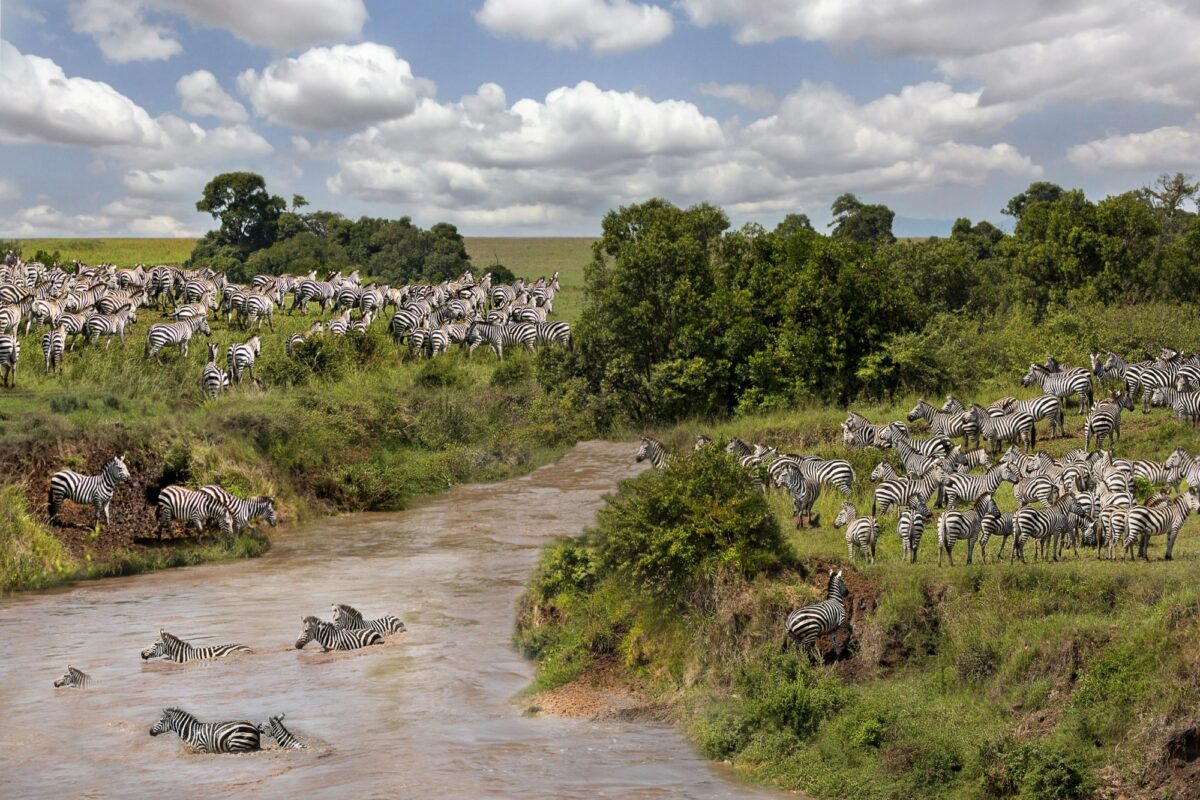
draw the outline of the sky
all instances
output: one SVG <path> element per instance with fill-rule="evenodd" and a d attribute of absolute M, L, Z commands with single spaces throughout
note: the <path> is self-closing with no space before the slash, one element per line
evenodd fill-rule
<path fill-rule="evenodd" d="M 897 235 L 943 235 L 957 216 L 1011 223 L 998 213 L 1010 197 L 1037 179 L 1082 188 L 1095 199 L 1148 184 L 1161 172 L 1200 172 L 1200 3 L 1172 0 L 657 0 L 0 0 L 0 236 L 196 236 L 213 226 L 194 206 L 206 181 L 221 171 L 250 170 L 264 174 L 271 192 L 351 216 L 410 217 L 424 226 L 447 220 L 468 235 L 596 235 L 605 211 L 659 195 L 683 206 L 704 201 L 723 206 L 736 226 L 753 221 L 769 226 L 796 211 L 825 226 L 832 200 L 846 191 L 895 209 Z"/>

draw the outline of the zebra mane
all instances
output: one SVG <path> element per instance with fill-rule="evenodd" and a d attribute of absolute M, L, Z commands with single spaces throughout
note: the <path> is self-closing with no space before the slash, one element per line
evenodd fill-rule
<path fill-rule="evenodd" d="M 335 604 L 335 608 L 340 610 L 348 616 L 357 621 L 362 621 L 364 618 L 360 612 L 351 606 L 339 603 L 340 604 Z"/>
<path fill-rule="evenodd" d="M 186 645 L 187 643 L 179 637 L 169 633 L 164 630 L 160 629 L 159 635 L 164 644 L 174 643 L 180 645 Z"/>

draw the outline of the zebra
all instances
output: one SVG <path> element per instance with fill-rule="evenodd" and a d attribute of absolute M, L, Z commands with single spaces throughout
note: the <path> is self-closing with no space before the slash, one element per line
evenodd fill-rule
<path fill-rule="evenodd" d="M 15 370 L 20 356 L 20 342 L 16 335 L 2 334 L 0 338 L 0 386 L 14 388 L 16 384 Z"/>
<path fill-rule="evenodd" d="M 60 678 L 54 681 L 54 688 L 86 688 L 91 682 L 91 677 L 74 666 L 68 665 L 65 674 Z"/>
<path fill-rule="evenodd" d="M 936 435 L 926 439 L 915 439 L 902 432 L 899 427 L 900 423 L 893 422 L 881 431 L 879 437 L 880 443 L 886 446 L 893 445 L 897 442 L 903 442 L 918 453 L 931 458 L 943 458 L 954 446 L 953 441 L 946 436 Z"/>
<path fill-rule="evenodd" d="M 1071 494 L 1065 494 L 1047 508 L 1024 506 L 1013 513 L 1013 530 L 1014 540 L 1010 556 L 1010 564 L 1017 556 L 1025 564 L 1024 546 L 1029 538 L 1034 538 L 1043 546 L 1049 541 L 1055 561 L 1058 557 L 1058 544 L 1060 539 L 1073 532 L 1086 517 L 1078 500 Z"/>
<path fill-rule="evenodd" d="M 843 502 L 842 507 L 834 522 L 834 528 L 846 527 L 845 540 L 848 548 L 849 558 L 853 563 L 856 545 L 861 551 L 868 564 L 874 563 L 875 557 L 876 545 L 880 532 L 880 524 L 874 516 L 858 516 L 857 509 L 852 503 Z"/>
<path fill-rule="evenodd" d="M 209 497 L 215 507 L 223 506 L 230 514 L 234 531 L 240 533 L 249 528 L 251 522 L 261 518 L 266 520 L 271 527 L 275 527 L 278 521 L 274 505 L 274 498 L 267 496 L 256 496 L 246 499 L 240 498 L 230 493 L 222 487 L 215 485 L 202 486 L 198 491 Z"/>
<path fill-rule="evenodd" d="M 173 520 L 184 520 L 194 525 L 198 533 L 202 533 L 206 524 L 215 519 L 222 533 L 230 536 L 233 532 L 233 518 L 228 508 L 205 493 L 176 485 L 170 485 L 161 490 L 156 504 L 158 521 L 157 532 L 160 540 L 164 529 L 169 530 Z"/>
<path fill-rule="evenodd" d="M 273 315 L 275 304 L 271 297 L 264 293 L 251 292 L 247 294 L 239 311 L 239 319 L 244 327 L 248 327 L 253 323 L 257 323 L 258 330 L 261 331 L 261 327 L 264 320 L 266 321 L 269 329 L 273 330 Z"/>
<path fill-rule="evenodd" d="M 330 650 L 350 650 L 383 643 L 383 639 L 379 632 L 371 629 L 338 629 L 331 623 L 325 622 L 314 616 L 307 616 L 302 619 L 303 629 L 295 643 L 295 649 L 302 649 L 309 641 L 317 641 L 321 646 L 324 653 Z"/>
<path fill-rule="evenodd" d="M 793 518 L 796 528 L 800 528 L 806 519 L 810 527 L 816 527 L 819 523 L 819 515 L 814 515 L 812 511 L 814 505 L 819 496 L 821 484 L 815 480 L 808 478 L 798 470 L 790 470 L 780 477 L 779 485 L 787 490 L 792 500 L 793 512 Z"/>
<path fill-rule="evenodd" d="M 1036 501 L 1048 505 L 1054 502 L 1060 494 L 1059 488 L 1055 482 L 1045 475 L 1030 475 L 1017 480 L 1014 484 L 1014 495 L 1019 505 L 1023 506 L 1028 505 Z"/>
<path fill-rule="evenodd" d="M 211 329 L 208 322 L 207 317 L 196 317 L 173 323 L 156 323 L 149 328 L 144 349 L 144 358 L 154 357 L 158 363 L 162 364 L 160 353 L 161 349 L 168 346 L 176 346 L 180 348 L 182 358 L 186 358 L 188 354 L 188 343 L 191 338 L 198 333 L 211 337 Z"/>
<path fill-rule="evenodd" d="M 702 450 L 713 441 L 709 436 L 702 434 L 698 434 L 694 446 L 694 452 L 699 452 Z"/>
<path fill-rule="evenodd" d="M 504 346 L 522 346 L 532 352 L 537 337 L 536 326 L 532 324 L 496 325 L 486 323 L 474 322 L 468 334 L 468 355 L 472 354 L 479 345 L 486 342 L 498 359 L 503 359 Z"/>
<path fill-rule="evenodd" d="M 917 476 L 926 474 L 933 468 L 941 464 L 942 459 L 928 456 L 921 453 L 912 447 L 908 440 L 900 438 L 892 439 L 881 438 L 880 441 L 883 446 L 894 448 L 899 456 L 907 475 Z"/>
<path fill-rule="evenodd" d="M 1070 372 L 1049 372 L 1043 365 L 1031 364 L 1029 370 L 1022 380 L 1022 386 L 1029 386 L 1035 383 L 1039 385 L 1045 394 L 1050 394 L 1060 397 L 1075 395 L 1079 398 L 1079 415 L 1086 414 L 1093 401 L 1093 390 L 1090 373 L 1081 369 Z"/>
<path fill-rule="evenodd" d="M 88 315 L 85 321 L 84 332 L 85 340 L 90 344 L 102 337 L 106 337 L 106 350 L 111 343 L 111 339 L 115 334 L 119 339 L 123 347 L 125 342 L 125 334 L 127 327 L 137 321 L 136 310 L 130 305 L 126 304 L 111 314 L 98 313 L 94 312 Z"/>
<path fill-rule="evenodd" d="M 1000 511 L 991 492 L 979 496 L 971 510 L 966 511 L 948 510 L 940 516 L 937 524 L 938 536 L 938 564 L 940 568 L 944 550 L 951 567 L 953 567 L 953 547 L 958 540 L 967 541 L 967 563 L 972 564 L 974 547 L 982 532 L 982 522 L 985 517 L 992 516 L 999 517 Z"/>
<path fill-rule="evenodd" d="M 879 436 L 885 429 L 892 428 L 906 436 L 910 433 L 907 425 L 901 422 L 895 422 L 879 424 L 870 423 L 864 416 L 849 410 L 847 418 L 842 424 L 844 445 L 853 446 L 878 446 Z"/>
<path fill-rule="evenodd" d="M 964 445 L 969 447 L 972 439 L 979 445 L 979 430 L 972 416 L 959 404 L 957 408 L 949 408 L 945 406 L 940 410 L 935 410 L 923 397 L 906 416 L 910 422 L 923 418 L 928 421 L 930 427 L 936 434 L 950 438 L 963 437 Z M 947 406 L 953 399 L 952 395 L 947 397 Z"/>
<path fill-rule="evenodd" d="M 181 739 L 200 752 L 207 753 L 236 753 L 257 751 L 261 748 L 260 732 L 257 726 L 247 721 L 204 723 L 197 720 L 192 714 L 175 707 L 164 708 L 158 722 L 148 731 L 152 737 L 173 730 Z"/>
<path fill-rule="evenodd" d="M 960 446 L 956 446 L 947 454 L 944 466 L 947 472 L 968 472 L 977 466 L 986 470 L 991 468 L 991 462 L 987 451 L 981 448 L 964 452 Z"/>
<path fill-rule="evenodd" d="M 1026 412 L 1017 412 L 998 417 L 993 417 L 977 404 L 972 404 L 971 408 L 982 437 L 987 440 L 993 454 L 998 453 L 1003 443 L 1021 441 L 1026 450 L 1033 450 L 1036 444 L 1036 430 L 1033 417 Z"/>
<path fill-rule="evenodd" d="M 327 324 L 326 329 L 331 336 L 344 336 L 349 332 L 351 321 L 351 309 L 346 309 L 336 318 L 330 320 Z"/>
<path fill-rule="evenodd" d="M 62 371 L 66 340 L 66 329 L 60 325 L 56 325 L 42 335 L 41 343 L 44 359 L 46 373 Z"/>
<path fill-rule="evenodd" d="M 847 642 L 853 634 L 853 628 L 850 622 L 846 601 L 849 593 L 840 570 L 835 573 L 830 569 L 825 601 L 799 608 L 790 613 L 785 624 L 786 633 L 783 644 L 784 651 L 792 641 L 808 652 L 814 661 L 818 655 L 816 640 L 820 635 L 832 633 L 832 647 L 837 649 L 837 631 L 846 628 Z"/>
<path fill-rule="evenodd" d="M 791 469 L 796 469 L 807 479 L 835 489 L 847 498 L 851 495 L 856 476 L 854 469 L 849 462 L 841 459 L 825 459 L 815 456 L 798 457 L 785 455 L 774 460 L 768 466 L 768 471 L 775 485 L 781 485 L 780 476 Z"/>
<path fill-rule="evenodd" d="M 1126 523 L 1125 546 L 1128 551 L 1134 542 L 1139 542 L 1138 556 L 1148 560 L 1148 543 L 1153 535 L 1167 534 L 1167 542 L 1164 560 L 1172 560 L 1173 547 L 1180 529 L 1188 514 L 1200 510 L 1200 501 L 1195 490 L 1190 488 L 1173 500 L 1161 505 L 1153 506 L 1135 505 L 1127 511 Z"/>
<path fill-rule="evenodd" d="M 869 475 L 869 479 L 874 483 L 878 483 L 882 481 L 903 478 L 888 461 L 884 461 L 878 463 Z"/>
<path fill-rule="evenodd" d="M 298 345 L 324 332 L 324 323 L 320 321 L 316 321 L 306 332 L 299 332 L 291 334 L 287 339 L 285 345 L 285 352 L 287 356 L 292 357 L 296 356 L 296 350 Z"/>
<path fill-rule="evenodd" d="M 1085 435 L 1085 449 L 1090 450 L 1092 439 L 1095 438 L 1097 450 L 1101 449 L 1103 438 L 1108 437 L 1111 450 L 1115 445 L 1115 441 L 1120 439 L 1120 419 L 1122 409 L 1133 410 L 1133 403 L 1128 391 L 1113 394 L 1111 398 L 1104 400 L 1097 404 L 1085 421 L 1084 431 Z"/>
<path fill-rule="evenodd" d="M 50 479 L 48 498 L 49 521 L 55 523 L 65 498 L 77 503 L 92 505 L 95 511 L 95 523 L 99 525 L 102 512 L 105 524 L 109 524 L 109 508 L 117 483 L 130 480 L 131 476 L 122 456 L 114 456 L 105 463 L 99 475 L 91 476 L 65 470 L 54 473 Z"/>
<path fill-rule="evenodd" d="M 635 456 L 635 462 L 649 461 L 654 468 L 661 469 L 665 467 L 669 460 L 669 454 L 664 444 L 652 437 L 644 436 L 641 440 L 641 445 Z"/>
<path fill-rule="evenodd" d="M 545 323 L 547 315 L 547 310 L 543 307 L 537 307 L 523 306 L 519 307 L 513 306 L 510 311 L 510 319 L 514 322 L 526 322 L 538 324 Z"/>
<path fill-rule="evenodd" d="M 1190 392 L 1176 392 L 1173 401 L 1169 403 L 1177 419 L 1182 422 L 1186 419 L 1194 430 L 1200 422 L 1200 392 L 1194 391 Z M 1159 404 L 1166 405 L 1166 389 L 1161 387 L 1151 390 L 1151 405 Z"/>
<path fill-rule="evenodd" d="M 1011 413 L 1017 411 L 1028 413 L 1037 421 L 1044 419 L 1049 421 L 1051 438 L 1056 438 L 1056 431 L 1058 436 L 1065 436 L 1064 415 L 1061 402 L 1057 396 L 1050 394 L 1045 394 L 1035 398 L 1023 400 L 1012 398 L 1006 398 L 996 404 L 1005 413 Z"/>
<path fill-rule="evenodd" d="M 306 745 L 291 733 L 283 724 L 284 714 L 268 717 L 268 723 L 257 725 L 260 735 L 272 738 L 284 749 L 305 749 Z"/>
<path fill-rule="evenodd" d="M 255 335 L 244 343 L 231 344 L 227 350 L 227 370 L 232 382 L 240 385 L 242 381 L 243 372 L 249 372 L 251 381 L 256 383 L 254 372 L 254 365 L 256 358 L 260 353 L 261 345 L 259 336 Z"/>
<path fill-rule="evenodd" d="M 208 357 L 200 379 L 202 391 L 213 400 L 225 389 L 230 385 L 229 375 L 216 361 L 219 350 L 218 343 L 210 342 L 208 346 Z"/>
<path fill-rule="evenodd" d="M 1193 388 L 1183 390 L 1172 387 L 1158 387 L 1150 391 L 1150 408 L 1159 407 L 1173 408 L 1176 400 L 1180 396 L 1187 393 L 1193 393 L 1197 390 Z"/>
<path fill-rule="evenodd" d="M 1163 466 L 1171 476 L 1172 483 L 1177 487 L 1180 481 L 1186 480 L 1190 487 L 1200 484 L 1200 460 L 1182 447 L 1177 447 L 1166 460 Z"/>
<path fill-rule="evenodd" d="M 142 660 L 159 659 L 175 663 L 184 663 L 222 658 L 237 653 L 247 653 L 252 652 L 250 648 L 242 644 L 236 643 L 199 646 L 194 646 L 160 628 L 158 641 L 141 651 Z"/>
<path fill-rule="evenodd" d="M 943 482 L 948 509 L 953 511 L 959 501 L 964 501 L 968 504 L 975 504 L 981 497 L 994 494 L 1001 484 L 1006 481 L 1015 483 L 1017 478 L 1011 464 L 1001 463 L 982 475 L 947 474 Z"/>
<path fill-rule="evenodd" d="M 913 502 L 906 506 L 900 513 L 897 527 L 902 546 L 902 559 L 907 560 L 911 563 L 916 563 L 918 550 L 926 522 L 931 518 L 932 513 L 925 504 Z"/>
<path fill-rule="evenodd" d="M 383 636 L 393 633 L 401 633 L 406 632 L 406 626 L 397 616 L 389 615 L 371 620 L 365 620 L 360 612 L 347 604 L 333 604 L 334 624 L 336 629 L 367 630 L 372 630 Z"/>
<path fill-rule="evenodd" d="M 900 478 L 882 481 L 875 487 L 872 509 L 872 516 L 884 514 L 894 505 L 901 508 L 914 502 L 926 503 L 940 484 L 944 475 L 940 468 L 936 468 L 922 478 L 910 479 Z"/>
<path fill-rule="evenodd" d="M 535 325 L 536 344 L 540 346 L 559 345 L 568 350 L 573 350 L 573 341 L 569 323 L 561 321 L 542 322 Z"/>
<path fill-rule="evenodd" d="M 308 303 L 314 300 L 319 302 L 323 312 L 328 310 L 334 298 L 336 290 L 332 281 L 338 276 L 335 272 L 328 281 L 317 281 L 312 278 L 307 278 L 301 281 L 293 290 L 293 302 L 287 313 L 291 314 L 299 307 L 304 315 L 308 315 Z"/>

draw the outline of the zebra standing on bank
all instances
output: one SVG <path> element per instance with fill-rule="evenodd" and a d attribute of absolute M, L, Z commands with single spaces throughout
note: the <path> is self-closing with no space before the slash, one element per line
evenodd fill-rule
<path fill-rule="evenodd" d="M 331 623 L 325 622 L 314 616 L 307 616 L 302 619 L 303 629 L 295 644 L 295 649 L 302 649 L 309 641 L 317 641 L 321 646 L 323 651 L 336 650 L 350 650 L 383 643 L 383 638 L 377 631 L 368 629 L 338 629 Z"/>
<path fill-rule="evenodd" d="M 1090 372 L 1080 368 L 1067 372 L 1049 372 L 1043 365 L 1031 364 L 1029 371 L 1022 379 L 1022 386 L 1029 386 L 1035 383 L 1039 385 L 1045 394 L 1051 394 L 1057 397 L 1068 397 L 1074 395 L 1079 398 L 1079 415 L 1086 414 L 1093 401 L 1093 391 Z"/>
<path fill-rule="evenodd" d="M 144 358 L 154 357 L 158 363 L 162 364 L 160 352 L 165 346 L 179 346 L 182 359 L 188 356 L 188 343 L 197 333 L 211 337 L 211 329 L 206 317 L 194 317 L 173 323 L 156 323 L 149 328 L 144 349 Z"/>
<path fill-rule="evenodd" d="M 783 455 L 768 464 L 768 472 L 775 486 L 782 485 L 781 478 L 789 470 L 794 469 L 800 472 L 807 479 L 835 489 L 847 498 L 851 495 L 856 476 L 852 465 L 847 461 L 840 459 L 825 459 L 815 456 L 799 456 Z"/>
<path fill-rule="evenodd" d="M 233 532 L 233 518 L 228 508 L 202 492 L 175 485 L 162 488 L 157 501 L 158 536 L 161 540 L 163 529 L 169 530 L 174 519 L 192 523 L 199 533 L 203 533 L 206 524 L 213 520 L 217 522 L 222 533 L 230 536 Z"/>
<path fill-rule="evenodd" d="M 669 454 L 664 444 L 652 437 L 644 436 L 641 440 L 641 445 L 635 457 L 635 462 L 649 461 L 654 468 L 659 469 L 664 468 L 669 460 Z"/>
<path fill-rule="evenodd" d="M 946 475 L 944 482 L 947 506 L 950 510 L 954 510 L 960 501 L 974 505 L 978 499 L 994 494 L 1001 484 L 1006 481 L 1015 483 L 1018 478 L 1011 464 L 1002 463 L 990 469 L 984 475 L 950 474 Z"/>
<path fill-rule="evenodd" d="M 91 676 L 68 664 L 66 672 L 62 677 L 54 681 L 54 688 L 85 688 L 91 683 Z"/>
<path fill-rule="evenodd" d="M 1064 417 L 1061 401 L 1057 396 L 1050 394 L 1045 394 L 1039 397 L 1023 400 L 1007 398 L 998 405 L 1004 413 L 1022 412 L 1030 414 L 1034 418 L 1035 422 L 1044 419 L 1050 422 L 1050 437 L 1065 436 Z"/>
<path fill-rule="evenodd" d="M 121 456 L 113 456 L 104 466 L 99 475 L 92 476 L 84 475 L 68 470 L 59 471 L 51 475 L 48 496 L 49 521 L 55 524 L 64 499 L 94 507 L 96 524 L 100 523 L 101 513 L 107 525 L 109 521 L 109 508 L 117 483 L 130 480 L 130 472 Z"/>
<path fill-rule="evenodd" d="M 846 601 L 849 593 L 840 570 L 836 573 L 830 569 L 825 601 L 819 603 L 807 605 L 790 613 L 785 624 L 786 633 L 783 645 L 785 650 L 790 642 L 794 642 L 809 653 L 813 661 L 819 655 L 816 646 L 816 641 L 819 636 L 832 633 L 832 648 L 837 649 L 837 631 L 845 627 L 847 634 L 847 643 L 853 634 L 853 628 L 850 622 Z"/>
<path fill-rule="evenodd" d="M 273 330 L 273 315 L 275 304 L 272 298 L 266 293 L 251 292 L 246 294 L 242 305 L 238 313 L 239 319 L 244 327 L 256 323 L 259 331 L 265 319 L 269 329 Z"/>
<path fill-rule="evenodd" d="M 320 321 L 316 321 L 306 332 L 299 332 L 291 334 L 287 339 L 285 345 L 285 352 L 287 356 L 292 357 L 296 354 L 296 349 L 298 345 L 314 337 L 321 335 L 324 331 L 324 323 Z"/>
<path fill-rule="evenodd" d="M 989 492 L 979 496 L 971 510 L 966 511 L 948 510 L 941 515 L 937 523 L 938 539 L 938 565 L 941 566 L 943 551 L 947 556 L 950 566 L 954 566 L 952 552 L 957 541 L 964 539 L 967 543 L 967 563 L 972 564 L 974 547 L 982 532 L 982 521 L 987 516 L 999 516 L 1001 512 L 995 502 L 993 495 Z"/>
<path fill-rule="evenodd" d="M 220 486 L 214 485 L 202 486 L 198 491 L 211 499 L 214 508 L 223 506 L 230 514 L 235 532 L 240 533 L 249 528 L 251 522 L 264 518 L 272 528 L 278 524 L 273 498 L 268 496 L 256 496 L 245 499 L 237 497 Z"/>
<path fill-rule="evenodd" d="M 64 326 L 56 325 L 42 335 L 41 344 L 44 357 L 45 370 L 48 374 L 52 371 L 61 372 L 66 343 L 66 332 Z"/>
<path fill-rule="evenodd" d="M 185 663 L 223 658 L 236 653 L 252 652 L 250 648 L 242 644 L 236 643 L 199 646 L 194 646 L 160 628 L 158 641 L 141 651 L 142 660 L 160 659 L 175 663 Z"/>
<path fill-rule="evenodd" d="M 986 470 L 991 468 L 991 461 L 986 450 L 981 448 L 964 452 L 961 446 L 955 446 L 946 457 L 944 468 L 947 472 L 969 472 L 976 467 L 980 467 Z"/>
<path fill-rule="evenodd" d="M 544 322 L 535 325 L 536 336 L 535 341 L 538 346 L 559 345 L 568 350 L 573 349 L 573 341 L 569 323 L 562 321 Z"/>
<path fill-rule="evenodd" d="M 284 713 L 269 717 L 267 724 L 258 725 L 259 734 L 272 738 L 284 749 L 303 749 L 307 747 L 283 725 Z"/>
<path fill-rule="evenodd" d="M 202 723 L 189 713 L 178 708 L 164 708 L 158 722 L 148 731 L 152 737 L 173 730 L 184 741 L 200 752 L 207 753 L 239 753 L 259 750 L 261 745 L 259 729 L 251 722 L 241 721 Z"/>
<path fill-rule="evenodd" d="M 336 629 L 361 630 L 372 630 L 383 636 L 393 633 L 399 633 L 406 632 L 406 627 L 400 619 L 392 614 L 377 619 L 365 620 L 362 614 L 354 608 L 345 604 L 333 604 L 334 624 Z"/>
<path fill-rule="evenodd" d="M 1200 506 L 1196 491 L 1190 488 L 1173 500 L 1162 505 L 1152 506 L 1136 505 L 1129 509 L 1126 520 L 1125 546 L 1127 550 L 1131 549 L 1133 543 L 1138 542 L 1138 556 L 1148 560 L 1148 546 L 1151 536 L 1167 534 L 1167 542 L 1164 560 L 1172 560 L 1173 547 L 1180 529 L 1188 514 L 1197 511 Z"/>
<path fill-rule="evenodd" d="M 219 352 L 219 347 L 217 343 L 211 341 L 208 346 L 208 356 L 206 364 L 202 371 L 200 380 L 202 390 L 210 399 L 214 399 L 230 385 L 229 375 L 217 362 L 217 356 Z"/>
<path fill-rule="evenodd" d="M 988 542 L 993 535 L 1001 537 L 996 560 L 999 561 L 1002 557 L 1005 546 L 1008 540 L 1013 534 L 1013 512 L 1003 512 L 998 515 L 985 515 L 981 520 L 981 530 L 979 542 L 983 562 L 987 563 L 986 548 Z"/>
<path fill-rule="evenodd" d="M 256 334 L 244 343 L 231 344 L 227 351 L 227 370 L 233 383 L 241 385 L 243 373 L 248 372 L 252 382 L 256 382 L 254 371 L 255 360 L 260 353 L 261 347 L 260 337 Z"/>
<path fill-rule="evenodd" d="M 787 490 L 792 500 L 793 512 L 793 520 L 796 528 L 801 528 L 805 521 L 812 527 L 817 527 L 819 520 L 819 515 L 814 515 L 812 509 L 819 496 L 821 485 L 818 481 L 808 478 L 798 470 L 790 470 L 780 477 L 778 485 Z"/>
<path fill-rule="evenodd" d="M 15 388 L 15 371 L 20 355 L 20 342 L 16 335 L 0 335 L 0 386 Z"/>
<path fill-rule="evenodd" d="M 842 507 L 834 522 L 834 529 L 846 527 L 845 539 L 848 549 L 849 558 L 853 563 L 856 545 L 862 553 L 868 564 L 874 563 L 876 547 L 881 527 L 877 519 L 872 516 L 859 516 L 856 508 L 852 503 L 843 502 Z"/>
<path fill-rule="evenodd" d="M 944 474 L 940 468 L 935 467 L 931 472 L 920 478 L 910 479 L 900 478 L 882 481 L 875 487 L 872 511 L 872 515 L 884 515 L 893 505 L 900 509 L 914 502 L 926 504 L 943 479 Z"/>
<path fill-rule="evenodd" d="M 1029 538 L 1039 541 L 1039 550 L 1043 549 L 1048 542 L 1051 546 L 1053 559 L 1057 561 L 1059 541 L 1075 531 L 1085 519 L 1082 507 L 1076 498 L 1070 494 L 1065 494 L 1047 508 L 1027 506 L 1019 508 L 1013 515 L 1013 528 L 1014 540 L 1010 556 L 1010 564 L 1017 556 L 1025 564 L 1024 547 Z"/>
<path fill-rule="evenodd" d="M 1120 425 L 1122 409 L 1133 411 L 1133 401 L 1128 391 L 1112 394 L 1112 397 L 1099 402 L 1087 417 L 1084 428 L 1086 450 L 1090 450 L 1094 438 L 1097 450 L 1101 449 L 1103 439 L 1108 438 L 1111 450 L 1115 445 L 1115 441 L 1120 439 Z"/>
<path fill-rule="evenodd" d="M 916 563 L 918 550 L 923 533 L 925 525 L 932 516 L 932 512 L 924 503 L 909 503 L 900 513 L 897 528 L 902 547 L 902 560 L 906 560 L 912 563 Z"/>

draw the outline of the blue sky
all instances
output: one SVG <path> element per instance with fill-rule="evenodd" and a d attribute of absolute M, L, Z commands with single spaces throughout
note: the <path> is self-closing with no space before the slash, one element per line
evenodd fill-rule
<path fill-rule="evenodd" d="M 0 235 L 194 235 L 210 225 L 193 205 L 208 177 L 233 168 L 262 172 L 272 191 L 351 215 L 410 216 L 424 224 L 448 220 L 468 234 L 544 235 L 594 234 L 606 209 L 658 195 L 684 205 L 704 200 L 725 206 L 737 224 L 755 220 L 770 225 L 792 210 L 826 223 L 830 201 L 845 190 L 896 209 L 898 234 L 942 234 L 957 215 L 1004 222 L 997 209 L 1032 180 L 1052 180 L 1099 197 L 1149 183 L 1161 171 L 1196 171 L 1199 160 L 1200 10 L 1183 1 L 1011 0 L 675 0 L 441 0 L 0 0 Z"/>

